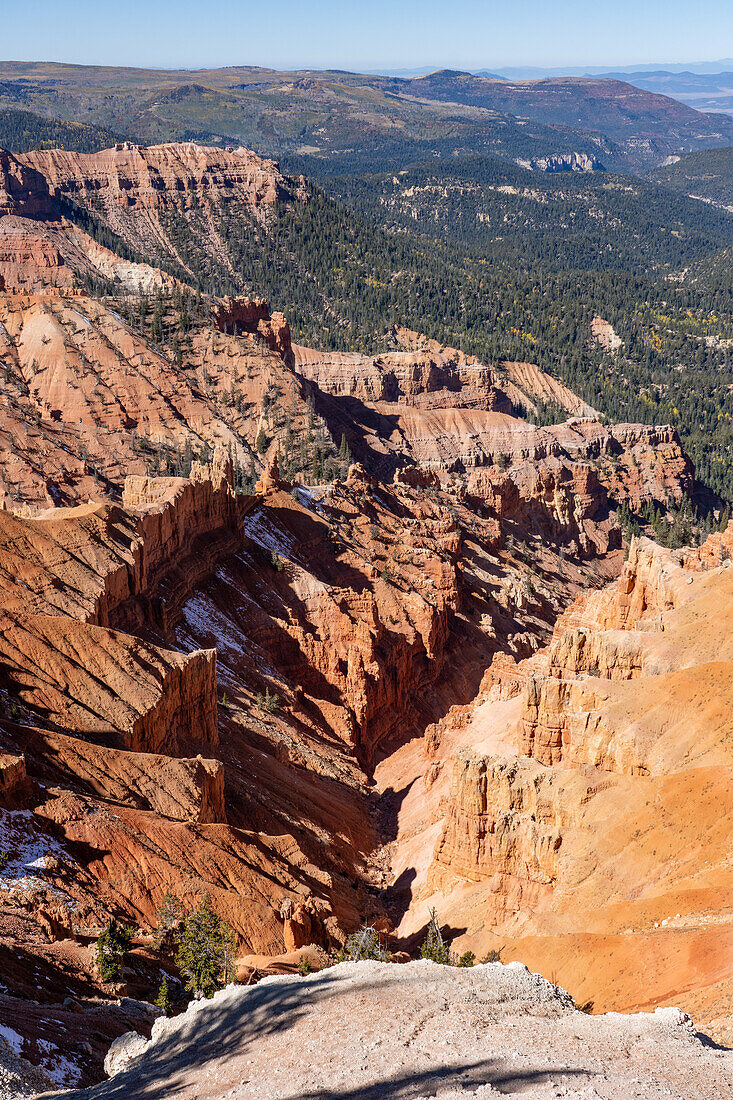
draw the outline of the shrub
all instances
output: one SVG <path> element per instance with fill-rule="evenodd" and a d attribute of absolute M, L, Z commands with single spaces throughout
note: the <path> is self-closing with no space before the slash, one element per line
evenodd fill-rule
<path fill-rule="evenodd" d="M 481 961 L 485 963 L 501 962 L 500 954 L 500 950 L 491 949 Z"/>
<path fill-rule="evenodd" d="M 279 697 L 276 693 L 271 693 L 267 687 L 265 693 L 258 693 L 256 697 L 257 706 L 269 713 L 275 713 L 279 708 L 280 704 Z"/>
<path fill-rule="evenodd" d="M 99 975 L 103 982 L 112 982 L 120 975 L 124 955 L 129 948 L 133 934 L 133 928 L 119 923 L 113 918 L 108 923 L 99 937 L 96 946 L 96 958 Z"/>
<path fill-rule="evenodd" d="M 298 973 L 302 976 L 308 976 L 312 971 L 312 965 L 310 960 L 307 956 L 302 956 L 299 961 L 298 966 Z"/>
<path fill-rule="evenodd" d="M 473 967 L 475 964 L 475 954 L 469 950 L 460 956 L 456 965 L 459 967 Z"/>
<path fill-rule="evenodd" d="M 356 932 L 350 935 L 338 955 L 338 961 L 358 961 L 373 960 L 385 962 L 391 961 L 391 955 L 384 947 L 378 932 L 373 926 L 364 925 Z"/>
<path fill-rule="evenodd" d="M 274 571 L 278 572 L 282 572 L 284 568 L 284 564 L 282 560 L 278 554 L 274 550 L 271 554 L 270 564 Z"/>
<path fill-rule="evenodd" d="M 200 904 L 186 916 L 181 934 L 179 950 L 175 962 L 186 979 L 186 988 L 197 996 L 211 997 L 217 990 L 222 988 L 233 978 L 233 962 L 235 947 L 235 938 L 230 926 L 214 912 L 208 897 L 204 897 Z"/>

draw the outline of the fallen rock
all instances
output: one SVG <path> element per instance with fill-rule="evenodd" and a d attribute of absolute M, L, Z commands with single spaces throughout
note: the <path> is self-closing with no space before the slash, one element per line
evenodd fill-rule
<path fill-rule="evenodd" d="M 104 1069 L 108 1077 L 112 1077 L 127 1069 L 130 1065 L 148 1046 L 148 1040 L 137 1032 L 131 1031 L 118 1037 L 111 1045 L 104 1061 Z"/>

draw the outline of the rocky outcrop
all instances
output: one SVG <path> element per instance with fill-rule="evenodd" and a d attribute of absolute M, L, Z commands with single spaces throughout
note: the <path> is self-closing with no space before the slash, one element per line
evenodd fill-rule
<path fill-rule="evenodd" d="M 147 257 L 194 274 L 192 261 L 186 259 L 185 237 L 193 231 L 200 254 L 208 251 L 233 269 L 237 256 L 229 256 L 226 243 L 211 216 L 226 206 L 229 216 L 250 219 L 261 227 L 269 223 L 277 206 L 307 201 L 306 181 L 285 178 L 273 161 L 262 159 L 249 150 L 201 146 L 192 142 L 172 143 L 146 147 L 127 142 L 91 155 L 58 149 L 32 151 L 19 158 L 26 171 L 33 170 L 46 184 L 53 198 L 68 198 L 102 221 L 135 252 L 143 251 Z"/>
<path fill-rule="evenodd" d="M 401 811 L 409 827 L 405 848 L 414 852 L 419 820 L 425 837 L 435 836 L 432 863 L 423 871 L 418 863 L 419 886 L 400 928 L 409 935 L 426 905 L 435 904 L 443 919 L 466 930 L 453 949 L 502 947 L 502 957 L 518 957 L 565 974 L 577 997 L 592 997 L 598 1006 L 637 1007 L 642 979 L 646 1003 L 670 1003 L 686 981 L 685 1001 L 723 1037 L 730 1033 L 725 1001 L 730 985 L 719 931 L 711 937 L 707 915 L 729 899 L 720 886 L 733 803 L 722 792 L 731 782 L 733 768 L 728 731 L 733 684 L 732 645 L 725 626 L 733 612 L 733 574 L 724 551 L 732 535 L 724 531 L 694 550 L 670 551 L 644 539 L 633 540 L 619 580 L 604 589 L 584 594 L 559 618 L 549 646 L 517 664 L 498 656 L 487 671 L 476 699 L 428 730 L 420 791 Z M 693 938 L 707 961 L 691 979 L 679 951 Z M 727 916 L 721 916 L 725 943 L 733 934 Z M 398 837 L 394 860 L 404 858 Z"/>
<path fill-rule="evenodd" d="M 58 190 L 50 187 L 45 175 L 4 150 L 0 150 L 0 288 L 30 292 L 68 290 L 79 287 L 84 279 L 105 279 L 125 290 L 139 293 L 172 288 L 176 281 L 171 277 L 146 264 L 123 259 L 67 220 L 57 199 Z"/>
<path fill-rule="evenodd" d="M 78 200 L 94 200 L 110 215 L 113 204 L 121 208 L 157 209 L 182 202 L 187 205 L 204 200 L 219 203 L 236 194 L 254 208 L 270 206 L 288 196 L 288 187 L 274 162 L 262 159 L 244 148 L 227 150 L 189 143 L 170 143 L 146 147 L 125 142 L 100 152 L 88 154 L 72 152 L 60 149 L 38 150 L 21 155 L 18 159 L 28 172 L 34 171 L 46 178 L 51 194 L 71 196 Z"/>
<path fill-rule="evenodd" d="M 489 366 L 455 348 L 445 346 L 407 329 L 395 327 L 388 338 L 394 349 L 373 357 L 356 353 L 326 352 L 300 346 L 294 346 L 295 370 L 305 378 L 316 383 L 320 390 L 338 398 L 355 397 L 362 401 L 405 404 L 422 409 L 458 408 L 476 409 L 512 415 L 516 410 L 537 413 L 537 402 L 553 402 L 573 415 L 595 415 L 594 410 L 561 383 L 530 363 L 502 362 L 495 366 Z"/>
<path fill-rule="evenodd" d="M 689 575 L 674 553 L 646 539 L 633 539 L 619 579 L 610 589 L 581 600 L 559 620 L 546 656 L 546 671 L 529 678 L 525 692 L 517 751 L 552 766 L 563 761 L 586 762 L 597 767 L 631 774 L 648 771 L 635 739 L 619 741 L 600 711 L 610 696 L 596 680 L 627 681 L 645 675 L 645 664 L 653 665 L 647 637 L 663 629 L 664 614 L 685 603 L 690 598 Z"/>
<path fill-rule="evenodd" d="M 215 302 L 212 308 L 212 318 L 218 330 L 229 335 L 239 335 L 246 333 L 260 336 L 271 350 L 280 355 L 290 366 L 293 362 L 290 328 L 283 313 L 270 314 L 269 306 L 265 299 L 252 299 L 245 297 L 227 297 Z"/>
<path fill-rule="evenodd" d="M 28 782 L 24 755 L 0 751 L 0 806 L 6 808 L 13 807 L 21 796 L 27 792 Z"/>
<path fill-rule="evenodd" d="M 171 756 L 213 747 L 217 744 L 215 651 L 205 651 L 184 655 L 162 651 L 115 631 L 53 616 L 29 616 L 13 620 L 3 616 L 3 685 L 36 714 L 88 738 L 115 742 L 136 752 L 164 752 Z"/>
<path fill-rule="evenodd" d="M 553 774 L 532 761 L 509 761 L 476 756 L 469 751 L 459 754 L 455 762 L 443 831 L 434 852 L 429 887 L 442 889 L 458 876 L 471 881 L 492 880 L 492 906 L 497 910 L 537 904 L 544 891 L 556 881 L 558 872 L 558 853 L 562 843 L 561 825 L 563 821 L 562 791 Z"/>
<path fill-rule="evenodd" d="M 598 344 L 605 349 L 611 351 L 615 351 L 622 347 L 623 342 L 609 322 L 597 315 L 591 320 L 591 330 L 593 337 Z"/>
<path fill-rule="evenodd" d="M 395 402 L 426 409 L 448 407 L 480 408 L 510 414 L 512 410 L 511 402 L 499 387 L 496 371 L 464 356 L 453 348 L 444 348 L 433 341 L 427 341 L 413 349 L 388 351 L 374 358 L 356 353 L 322 352 L 299 346 L 294 347 L 295 368 L 303 377 L 315 383 L 321 391 L 337 397 L 354 397 L 367 402 Z"/>
<path fill-rule="evenodd" d="M 279 466 L 277 454 L 273 454 L 266 469 L 257 483 L 256 482 L 255 490 L 258 495 L 264 496 L 270 493 L 274 492 L 283 487 L 280 479 Z"/>
<path fill-rule="evenodd" d="M 71 775 L 86 792 L 107 801 L 129 805 L 175 820 L 209 823 L 226 821 L 224 797 L 224 772 L 220 761 L 199 756 L 192 758 L 172 757 L 170 744 L 166 744 L 166 755 L 148 753 L 143 751 L 127 751 L 91 743 L 79 737 L 0 720 L 0 740 L 4 745 L 23 750 L 23 757 L 3 753 L 0 758 L 11 761 L 11 768 L 3 774 L 11 779 L 10 790 L 25 783 L 25 758 L 30 758 L 33 778 L 47 784 L 61 784 Z M 7 781 L 0 791 L 1 798 L 9 791 Z"/>
<path fill-rule="evenodd" d="M 54 288 L 70 290 L 77 285 L 76 273 L 65 261 L 60 245 L 62 244 L 60 231 L 47 225 L 8 215 L 0 219 L 0 276 L 6 289 L 32 291 L 44 288 Z"/>
<path fill-rule="evenodd" d="M 268 303 L 263 299 L 236 298 L 226 297 L 212 305 L 212 318 L 218 330 L 230 335 L 240 335 L 244 333 L 258 334 L 271 349 L 279 354 L 287 361 L 292 361 L 290 330 L 283 313 L 270 314 Z"/>
<path fill-rule="evenodd" d="M 162 474 L 176 469 L 188 471 L 192 460 L 206 449 L 223 448 L 231 457 L 241 480 L 244 471 L 256 475 L 261 466 L 255 442 L 262 426 L 274 442 L 284 443 L 285 427 L 276 428 L 277 409 L 269 399 L 276 387 L 288 412 L 291 433 L 303 432 L 311 415 L 299 382 L 277 352 L 272 352 L 259 336 L 232 337 L 208 329 L 192 338 L 185 368 L 178 366 L 129 327 L 118 314 L 86 296 L 76 294 L 10 295 L 0 299 L 0 354 L 5 365 L 8 400 L 0 411 L 0 495 L 13 506 L 39 509 L 112 497 L 118 499 L 127 475 Z"/>
<path fill-rule="evenodd" d="M 629 630 L 639 626 L 654 630 L 654 619 L 690 599 L 689 574 L 680 561 L 680 556 L 645 538 L 632 538 L 627 558 L 617 583 L 614 587 L 595 598 L 589 612 L 602 627 Z"/>
<path fill-rule="evenodd" d="M 552 154 L 545 157 L 530 159 L 517 159 L 517 163 L 522 167 L 532 170 L 551 173 L 571 171 L 584 173 L 603 170 L 603 167 L 594 155 L 583 153 L 573 152 L 561 154 Z"/>
<path fill-rule="evenodd" d="M 5 150 L 0 149 L 0 216 L 15 215 L 26 218 L 40 219 L 54 216 L 54 208 L 49 191 L 48 184 L 43 174 L 32 166 L 26 164 Z"/>

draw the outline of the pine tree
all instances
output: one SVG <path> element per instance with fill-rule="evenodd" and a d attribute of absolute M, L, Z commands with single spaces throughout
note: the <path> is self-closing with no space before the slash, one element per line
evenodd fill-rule
<path fill-rule="evenodd" d="M 232 979 L 235 938 L 230 926 L 215 913 L 208 898 L 204 897 L 200 904 L 187 915 L 181 936 L 180 945 L 176 958 L 177 965 L 186 978 L 186 988 L 196 996 L 210 997 Z"/>
<path fill-rule="evenodd" d="M 350 450 L 345 435 L 342 434 L 340 447 L 338 454 L 339 460 L 343 463 L 350 464 L 351 458 Z"/>
<path fill-rule="evenodd" d="M 180 927 L 184 917 L 184 910 L 180 899 L 170 892 L 165 893 L 160 907 L 157 912 L 157 924 L 153 942 L 156 950 L 160 950 L 169 933 Z"/>
<path fill-rule="evenodd" d="M 125 952 L 129 949 L 134 929 L 119 923 L 113 918 L 108 923 L 97 940 L 96 951 L 97 968 L 102 982 L 114 981 L 120 973 Z"/>
<path fill-rule="evenodd" d="M 163 1010 L 166 1016 L 170 1016 L 172 1008 L 172 1000 L 170 992 L 169 984 L 165 976 L 161 981 L 155 1001 L 156 1006 Z"/>
<path fill-rule="evenodd" d="M 436 908 L 431 908 L 429 912 L 430 917 L 425 941 L 420 950 L 421 957 L 442 964 L 450 964 L 451 960 L 449 949 L 444 942 L 438 921 Z"/>

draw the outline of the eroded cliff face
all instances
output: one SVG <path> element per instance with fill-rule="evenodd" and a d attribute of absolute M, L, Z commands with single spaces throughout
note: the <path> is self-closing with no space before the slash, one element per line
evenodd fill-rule
<path fill-rule="evenodd" d="M 178 365 L 128 325 L 118 313 L 84 294 L 0 294 L 0 351 L 9 399 L 0 412 L 0 497 L 15 509 L 24 504 L 34 511 L 58 504 L 73 504 L 106 496 L 118 499 L 125 476 L 180 465 L 206 448 L 224 447 L 240 470 L 259 471 L 262 459 L 255 445 L 260 428 L 266 432 L 272 448 L 284 442 L 288 427 L 291 435 L 304 432 L 312 417 L 301 383 L 283 360 L 282 348 L 271 351 L 262 333 L 227 335 L 210 329 L 197 332 L 191 339 L 185 363 Z M 267 402 L 276 389 L 288 415 L 287 428 L 277 408 Z M 278 328 L 275 343 L 285 337 Z M 266 329 L 274 334 L 271 318 Z"/>
<path fill-rule="evenodd" d="M 469 499 L 462 484 L 437 476 L 383 485 L 355 464 L 344 481 L 316 489 L 283 486 L 274 461 L 257 497 L 233 493 L 231 464 L 222 452 L 210 469 L 194 463 L 191 479 L 128 476 L 120 504 L 103 503 L 51 509 L 34 517 L 0 511 L 0 566 L 3 572 L 3 693 L 8 714 L 0 738 L 10 761 L 26 768 L 25 777 L 5 786 L 22 795 L 37 834 L 61 838 L 64 875 L 39 881 L 23 899 L 59 890 L 78 917 L 64 917 L 79 932 L 112 911 L 149 924 L 166 889 L 183 896 L 207 893 L 236 930 L 242 952 L 275 955 L 304 936 L 325 945 L 337 943 L 375 901 L 368 891 L 383 882 L 375 820 L 369 808 L 368 771 L 377 758 L 440 715 L 457 698 L 469 703 L 492 656 L 508 645 L 521 658 L 531 651 L 580 583 L 583 566 L 570 559 L 562 585 L 533 592 L 525 559 L 502 548 L 502 523 L 518 531 L 518 520 Z M 449 659 L 460 646 L 462 661 Z"/>
<path fill-rule="evenodd" d="M 221 450 L 211 468 L 194 463 L 190 478 L 128 476 L 120 502 L 51 509 L 34 517 L 0 511 L 0 567 L 3 571 L 3 699 L 8 717 L 0 724 L 0 745 L 7 756 L 6 806 L 24 809 L 16 849 L 56 845 L 55 868 L 12 890 L 0 930 L 25 926 L 30 955 L 54 950 L 61 936 L 74 935 L 77 964 L 89 982 L 85 937 L 113 912 L 148 928 L 166 890 L 188 899 L 207 893 L 235 930 L 240 952 L 258 962 L 311 942 L 333 947 L 365 916 L 384 914 L 378 891 L 391 882 L 380 841 L 394 834 L 392 897 L 412 896 L 403 929 L 422 923 L 422 898 L 448 892 L 458 920 L 477 912 L 471 891 L 479 891 L 483 926 L 525 928 L 525 907 L 544 913 L 564 882 L 568 830 L 582 830 L 585 810 L 605 788 L 585 777 L 587 751 L 570 743 L 578 761 L 562 760 L 563 779 L 540 760 L 493 760 L 487 750 L 495 735 L 516 754 L 520 718 L 536 675 L 562 685 L 596 667 L 623 667 L 607 648 L 594 662 L 552 625 L 587 580 L 585 561 L 593 556 L 597 584 L 622 567 L 609 495 L 592 465 L 554 455 L 537 479 L 524 478 L 521 466 L 457 476 L 444 469 L 409 468 L 388 485 L 355 463 L 343 480 L 311 488 L 282 484 L 274 456 L 255 496 L 234 493 L 229 457 Z M 635 621 L 690 587 L 667 582 L 668 566 L 643 544 L 635 546 L 614 595 L 590 594 L 561 620 L 579 631 L 591 609 L 619 636 L 623 588 Z M 380 787 L 387 785 L 386 812 L 375 816 L 370 791 L 373 766 Z M 651 775 L 654 755 L 637 736 L 637 755 Z M 287 371 L 283 358 L 264 349 L 265 362 Z M 423 780 L 414 775 L 426 728 Z M 25 874 L 22 853 L 10 877 L 16 885 Z M 209 341 L 239 341 L 245 338 L 212 332 Z M 552 661 L 538 646 L 551 641 Z"/>
<path fill-rule="evenodd" d="M 733 940 L 733 903 L 724 838 L 731 826 L 733 775 L 729 717 L 733 672 L 730 632 L 726 628 L 733 605 L 733 571 L 727 566 L 727 548 L 733 536 L 730 528 L 694 551 L 668 551 L 645 539 L 634 540 L 619 579 L 604 590 L 582 595 L 559 619 L 548 647 L 518 665 L 496 658 L 475 701 L 428 730 L 422 765 L 412 759 L 413 788 L 402 809 L 406 836 L 393 844 L 393 864 L 399 868 L 416 845 L 416 832 L 434 845 L 432 862 L 413 863 L 415 874 L 401 927 L 405 934 L 420 926 L 429 904 L 436 904 L 444 922 L 467 930 L 455 943 L 458 950 L 501 947 L 504 959 L 515 957 L 549 972 L 551 967 L 580 1000 L 592 999 L 598 1008 L 630 1008 L 681 1000 L 720 1036 L 730 1035 L 730 951 Z M 382 784 L 398 762 L 384 763 Z M 688 951 L 695 951 L 694 975 L 687 966 Z"/>
<path fill-rule="evenodd" d="M 123 141 L 112 148 L 97 153 L 85 154 L 58 149 L 38 150 L 20 155 L 17 160 L 28 172 L 37 171 L 47 180 L 51 193 L 96 198 L 105 207 L 160 209 L 179 200 L 190 205 L 203 197 L 219 203 L 234 194 L 246 198 L 253 208 L 270 206 L 287 196 L 288 188 L 274 161 L 263 159 L 245 148 L 224 149 L 191 143 L 169 143 L 144 147 Z"/>
<path fill-rule="evenodd" d="M 24 163 L 5 150 L 0 150 L 0 217 L 11 215 L 30 218 L 44 218 L 52 215 L 54 211 L 45 177 L 36 169 Z"/>
<path fill-rule="evenodd" d="M 0 149 L 0 288 L 30 292 L 79 289 L 86 281 L 103 279 L 117 285 L 122 292 L 145 293 L 167 291 L 176 286 L 176 280 L 147 264 L 126 260 L 102 245 L 67 219 L 64 209 L 58 200 L 59 192 L 52 188 L 45 174 Z"/>
<path fill-rule="evenodd" d="M 263 159 L 246 149 L 208 147 L 192 143 L 170 143 L 145 147 L 126 142 L 92 155 L 56 149 L 32 151 L 17 158 L 24 169 L 46 180 L 51 199 L 67 198 L 102 220 L 123 241 L 134 250 L 195 276 L 196 260 L 190 253 L 189 238 L 193 232 L 199 258 L 207 250 L 233 269 L 226 242 L 216 224 L 223 209 L 262 228 L 270 222 L 275 207 L 307 201 L 306 181 L 285 179 L 273 161 Z"/>
<path fill-rule="evenodd" d="M 293 365 L 294 359 L 289 325 L 283 313 L 279 312 L 271 314 L 268 304 L 264 299 L 253 299 L 241 296 L 234 298 L 228 296 L 212 305 L 212 317 L 217 330 L 230 335 L 239 335 L 247 333 L 261 337 L 270 349 L 280 355 L 289 366 Z"/>
<path fill-rule="evenodd" d="M 537 413 L 537 401 L 554 402 L 573 416 L 596 416 L 595 411 L 561 383 L 530 363 L 502 362 L 495 366 L 489 366 L 455 348 L 443 345 L 411 330 L 395 326 L 387 338 L 392 349 L 374 357 L 356 353 L 328 352 L 295 345 L 295 369 L 304 377 L 316 383 L 320 390 L 339 398 L 354 397 L 367 402 L 394 402 L 426 409 L 448 407 L 474 408 L 510 414 L 515 410 Z"/>

